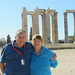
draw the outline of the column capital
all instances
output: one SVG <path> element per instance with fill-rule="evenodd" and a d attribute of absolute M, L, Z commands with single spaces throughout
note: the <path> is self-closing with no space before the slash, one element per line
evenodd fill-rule
<path fill-rule="evenodd" d="M 38 7 L 37 6 L 35 10 L 34 8 L 34 13 L 39 13 Z"/>
<path fill-rule="evenodd" d="M 67 12 L 63 12 L 64 15 L 67 15 Z"/>
<path fill-rule="evenodd" d="M 50 9 L 49 6 L 46 10 L 46 13 L 50 13 Z"/>
<path fill-rule="evenodd" d="M 36 10 L 38 10 L 38 7 L 36 7 Z"/>
<path fill-rule="evenodd" d="M 51 13 L 51 15 L 50 13 L 51 17 L 55 15 Z"/>
<path fill-rule="evenodd" d="M 24 6 L 22 9 L 21 15 L 24 15 L 27 11 L 27 10 Z"/>
<path fill-rule="evenodd" d="M 59 13 L 57 12 L 53 13 L 56 15 Z"/>
<path fill-rule="evenodd" d="M 46 10 L 50 10 L 49 6 Z"/>

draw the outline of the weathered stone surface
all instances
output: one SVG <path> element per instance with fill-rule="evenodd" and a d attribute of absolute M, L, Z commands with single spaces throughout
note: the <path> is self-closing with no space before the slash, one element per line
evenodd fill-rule
<path fill-rule="evenodd" d="M 39 34 L 39 20 L 38 15 L 41 15 L 42 17 L 42 31 L 43 43 L 51 43 L 50 29 L 50 14 L 53 13 L 57 13 L 56 10 L 52 9 L 50 10 L 48 7 L 45 11 L 45 9 L 37 9 L 39 8 L 34 9 L 34 12 L 30 11 L 30 12 L 26 10 L 25 6 L 22 11 L 22 15 L 21 13 L 22 17 L 22 29 L 24 29 L 27 33 L 26 37 L 27 36 L 28 38 L 28 32 L 27 28 L 28 30 L 27 25 L 27 15 L 31 15 L 32 17 L 32 36 L 36 34 Z M 55 26 L 53 33 L 54 31 L 54 36 L 53 34 L 54 38 L 53 36 L 53 42 L 57 43 L 58 41 L 58 31 L 57 18 L 57 14 L 55 14 L 54 21 L 51 22 L 54 22 L 54 28 Z"/>
<path fill-rule="evenodd" d="M 70 13 L 74 13 L 75 11 L 75 10 L 66 10 L 63 12 Z"/>

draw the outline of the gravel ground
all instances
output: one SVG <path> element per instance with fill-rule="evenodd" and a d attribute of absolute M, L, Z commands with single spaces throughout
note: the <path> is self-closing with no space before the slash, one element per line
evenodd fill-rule
<path fill-rule="evenodd" d="M 55 50 L 54 53 L 55 51 L 57 55 L 58 65 L 55 69 L 53 68 L 51 68 L 52 74 L 53 75 L 75 75 L 75 49 L 66 49 L 64 50 Z"/>

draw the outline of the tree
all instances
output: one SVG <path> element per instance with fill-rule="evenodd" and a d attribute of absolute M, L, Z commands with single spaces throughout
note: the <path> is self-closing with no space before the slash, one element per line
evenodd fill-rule
<path fill-rule="evenodd" d="M 64 40 L 59 40 L 59 43 L 64 43 Z"/>
<path fill-rule="evenodd" d="M 0 41 L 0 47 L 2 47 L 2 49 L 5 44 L 6 46 L 6 41 Z"/>
<path fill-rule="evenodd" d="M 29 40 L 32 40 L 32 26 L 30 29 L 30 36 Z"/>
<path fill-rule="evenodd" d="M 7 36 L 7 44 L 10 43 L 11 43 L 11 38 L 9 34 Z"/>

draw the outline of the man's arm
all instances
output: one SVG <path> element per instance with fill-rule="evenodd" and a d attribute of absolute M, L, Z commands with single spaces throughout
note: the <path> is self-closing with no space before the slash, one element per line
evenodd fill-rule
<path fill-rule="evenodd" d="M 2 74 L 4 74 L 4 70 L 5 66 L 4 63 L 0 63 L 0 69 Z"/>

